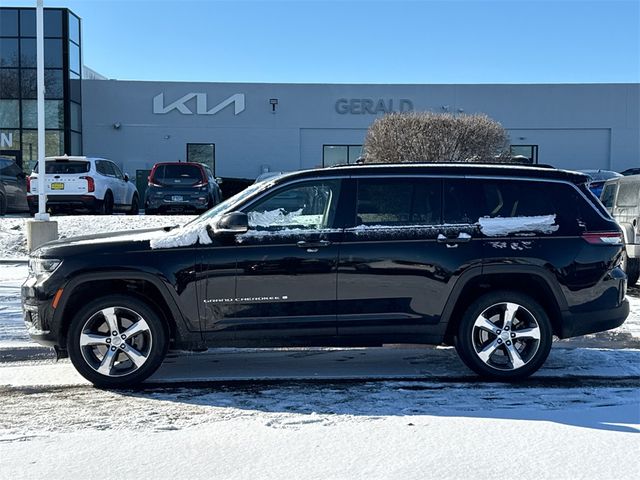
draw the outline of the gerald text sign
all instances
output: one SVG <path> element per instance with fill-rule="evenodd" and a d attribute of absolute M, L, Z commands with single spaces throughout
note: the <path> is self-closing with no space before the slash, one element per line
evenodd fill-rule
<path fill-rule="evenodd" d="M 413 111 L 414 107 L 412 101 L 408 99 L 386 99 L 382 98 L 378 99 L 370 98 L 339 98 L 335 104 L 335 111 L 339 114 L 350 114 L 361 115 L 370 114 L 375 115 L 396 112 L 406 112 Z"/>

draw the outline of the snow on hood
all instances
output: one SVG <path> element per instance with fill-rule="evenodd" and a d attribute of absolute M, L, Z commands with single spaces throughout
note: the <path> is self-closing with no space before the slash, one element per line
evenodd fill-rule
<path fill-rule="evenodd" d="M 505 218 L 499 217 L 494 218 L 486 217 L 481 217 L 478 221 L 481 231 L 484 235 L 492 237 L 499 236 L 503 236 L 520 232 L 537 232 L 547 234 L 553 233 L 558 230 L 559 226 L 555 224 L 556 215 L 531 216 L 526 216 Z"/>
<path fill-rule="evenodd" d="M 169 248 L 184 247 L 194 245 L 197 243 L 204 244 L 211 244 L 212 241 L 207 231 L 208 222 L 194 222 L 193 224 L 189 224 L 172 230 L 150 240 L 150 245 L 152 249 Z"/>

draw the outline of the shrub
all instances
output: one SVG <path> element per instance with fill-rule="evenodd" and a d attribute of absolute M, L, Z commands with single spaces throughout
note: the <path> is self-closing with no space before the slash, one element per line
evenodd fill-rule
<path fill-rule="evenodd" d="M 446 162 L 512 162 L 506 130 L 496 121 L 483 114 L 460 114 L 421 112 L 419 113 L 392 113 L 377 119 L 368 130 L 364 146 L 365 163 Z"/>

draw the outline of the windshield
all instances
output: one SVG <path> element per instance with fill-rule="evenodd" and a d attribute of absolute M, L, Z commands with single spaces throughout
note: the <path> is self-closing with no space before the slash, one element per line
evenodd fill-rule
<path fill-rule="evenodd" d="M 89 172 L 90 168 L 90 163 L 86 161 L 55 160 L 56 161 L 46 161 L 46 174 L 80 174 Z M 36 163 L 33 170 L 34 173 L 38 173 L 38 164 Z"/>
<path fill-rule="evenodd" d="M 206 222 L 211 220 L 215 217 L 226 211 L 230 210 L 232 206 L 239 203 L 259 191 L 265 188 L 270 182 L 261 182 L 259 183 L 253 184 L 235 195 L 222 202 L 185 225 L 194 225 L 200 222 Z"/>

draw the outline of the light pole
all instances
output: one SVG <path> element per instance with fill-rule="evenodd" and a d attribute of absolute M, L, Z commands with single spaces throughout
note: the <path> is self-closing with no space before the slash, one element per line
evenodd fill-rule
<path fill-rule="evenodd" d="M 35 215 L 35 219 L 27 221 L 26 229 L 27 237 L 27 246 L 29 253 L 47 242 L 58 238 L 57 222 L 50 221 L 49 215 L 46 211 L 45 172 L 45 103 L 44 98 L 45 94 L 44 71 L 44 13 L 43 0 L 36 0 L 36 34 L 37 68 L 37 126 L 38 148 L 38 211 Z"/>
<path fill-rule="evenodd" d="M 46 170 L 45 165 L 45 115 L 44 98 L 45 94 L 44 73 L 44 41 L 43 0 L 37 0 L 36 13 L 36 37 L 37 59 L 37 122 L 38 156 L 38 212 L 35 216 L 36 220 L 45 221 L 49 221 L 49 216 L 46 210 L 45 175 Z"/>

